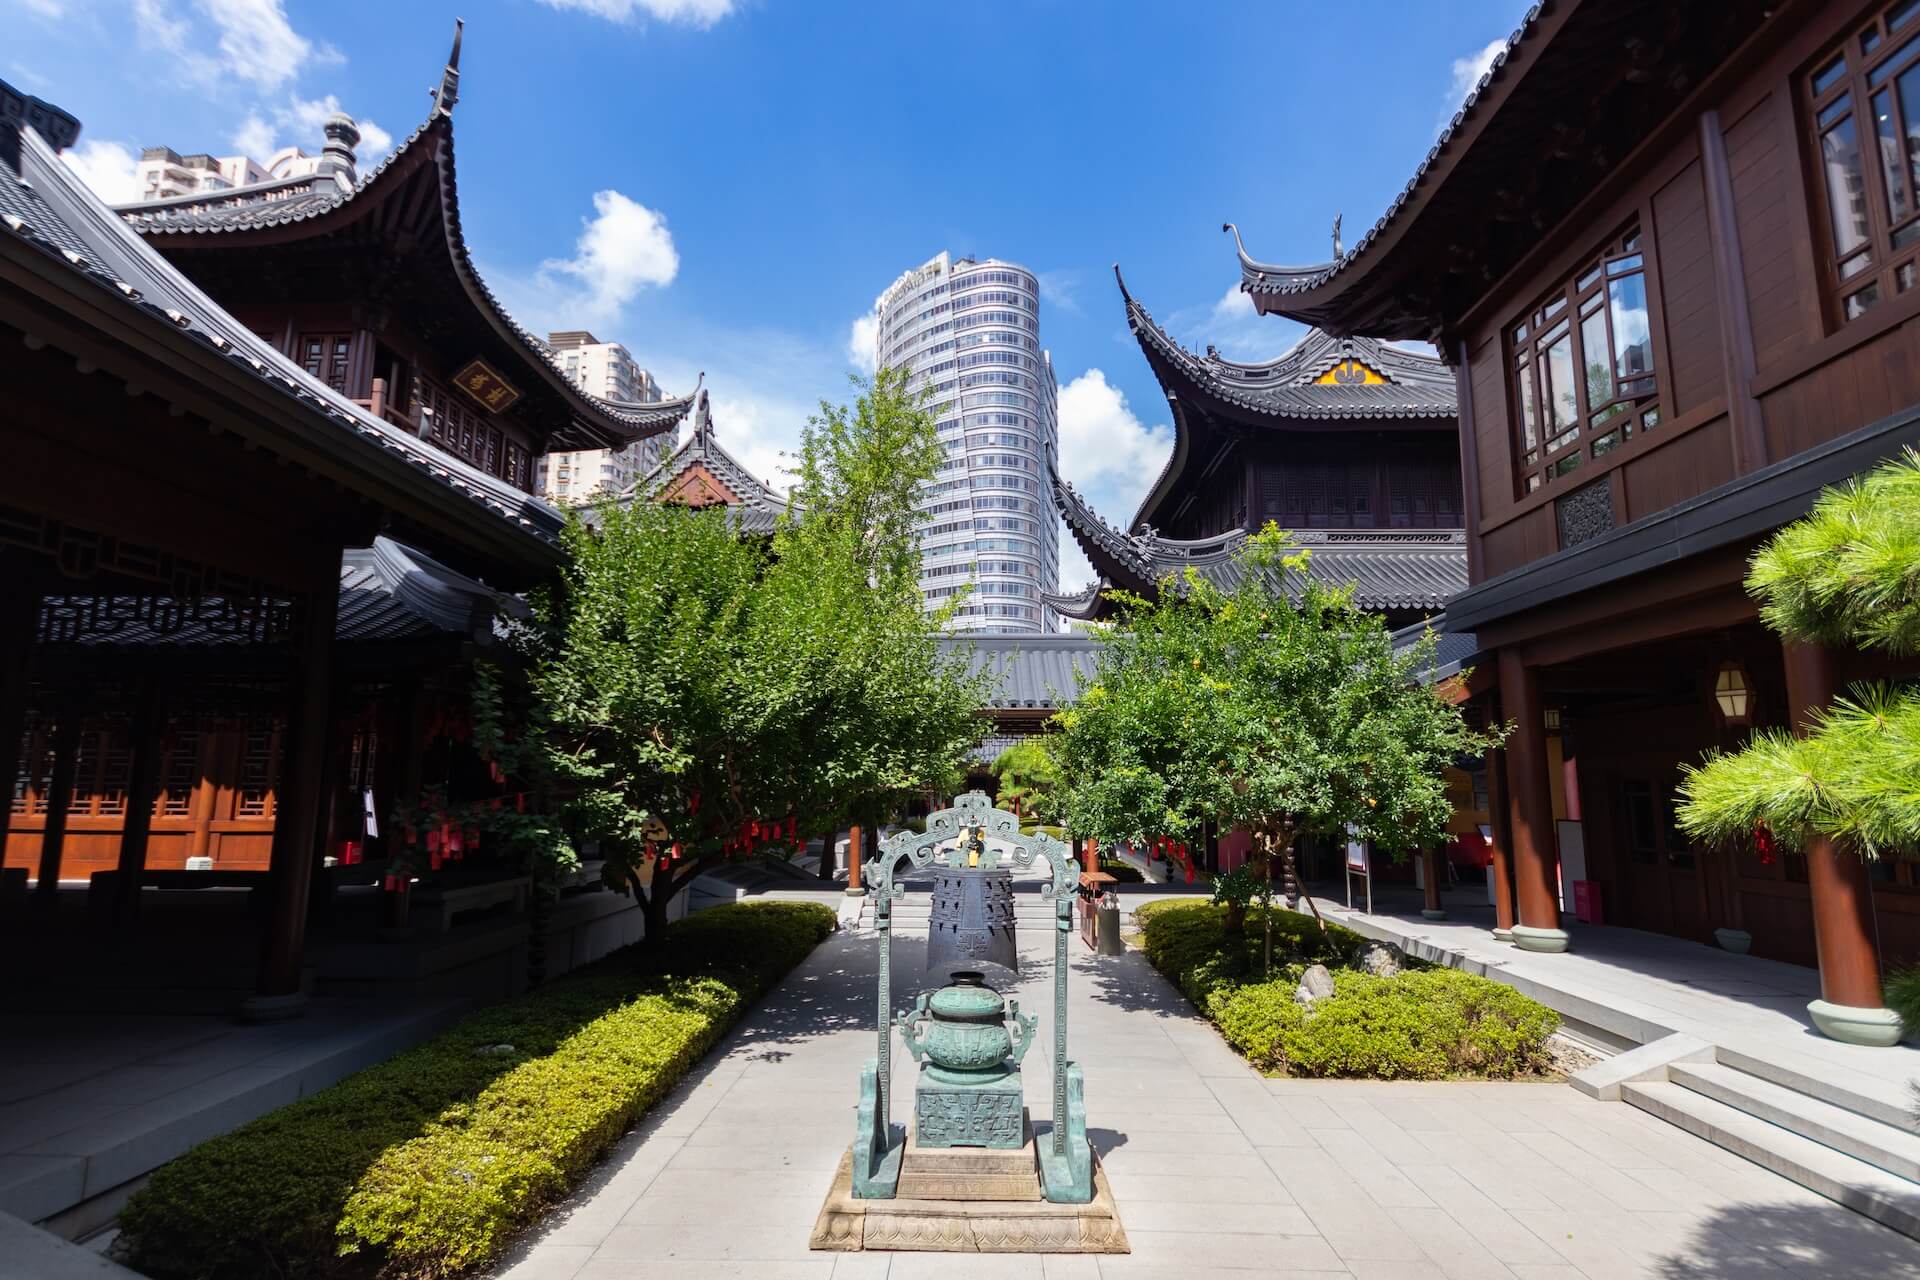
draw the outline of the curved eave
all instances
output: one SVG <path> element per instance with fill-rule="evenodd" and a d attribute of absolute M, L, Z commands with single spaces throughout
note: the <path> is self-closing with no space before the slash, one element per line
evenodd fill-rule
<path fill-rule="evenodd" d="M 629 407 L 588 394 L 567 378 L 540 341 L 510 316 L 475 268 L 461 228 L 451 110 L 438 108 L 353 189 L 278 200 L 233 203 L 299 181 L 283 180 L 225 192 L 217 198 L 235 211 L 234 217 L 186 217 L 186 211 L 212 202 L 204 195 L 119 207 L 116 211 L 145 238 L 156 242 L 211 238 L 235 246 L 317 237 L 346 228 L 405 186 L 407 178 L 426 163 L 433 163 L 446 249 L 456 278 L 484 323 L 567 408 L 579 436 L 555 435 L 556 446 L 617 448 L 674 428 L 692 404 L 692 397 Z"/>
<path fill-rule="evenodd" d="M 1049 473 L 1054 501 L 1068 529 L 1106 585 L 1137 591 L 1149 590 L 1153 581 L 1151 564 L 1136 546 L 1129 535 L 1105 521 L 1059 473 L 1053 458 L 1049 456 Z"/>

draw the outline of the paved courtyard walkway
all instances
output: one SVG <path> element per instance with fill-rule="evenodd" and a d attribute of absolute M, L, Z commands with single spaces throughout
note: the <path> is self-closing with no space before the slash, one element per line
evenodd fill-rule
<path fill-rule="evenodd" d="M 642 1280 L 649 1277 L 813 1278 L 1184 1277 L 1214 1274 L 1623 1280 L 1628 1277 L 1920 1277 L 1920 1245 L 1624 1104 L 1594 1102 L 1564 1085 L 1267 1081 L 1250 1070 L 1138 954 L 1096 960 L 1074 942 L 1070 1013 L 1072 1055 L 1085 1065 L 1089 1120 L 1134 1250 L 1118 1258 L 808 1252 L 807 1236 L 852 1130 L 857 1068 L 873 1053 L 874 935 L 838 933 L 798 968 L 495 1274 L 505 1280 Z M 1047 1016 L 1051 975 L 1044 931 L 1023 929 L 1022 1007 Z M 895 939 L 896 1001 L 904 1002 L 920 968 L 921 938 Z M 1036 1121 L 1048 1115 L 1045 1043 L 1030 1057 L 1029 1099 Z M 896 1115 L 908 1113 L 911 1079 L 895 1082 Z"/>

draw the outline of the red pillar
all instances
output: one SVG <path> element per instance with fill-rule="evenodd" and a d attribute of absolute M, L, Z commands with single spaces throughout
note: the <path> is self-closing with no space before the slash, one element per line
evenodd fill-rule
<path fill-rule="evenodd" d="M 304 599 L 289 691 L 288 723 L 277 791 L 270 880 L 271 904 L 256 995 L 246 1002 L 242 1015 L 257 1020 L 296 1016 L 306 1004 L 301 986 L 308 907 L 317 853 L 314 843 L 321 824 L 333 681 L 334 636 L 338 603 L 337 566 L 334 581 L 311 591 Z"/>
<path fill-rule="evenodd" d="M 1544 726 L 1537 671 L 1522 664 L 1519 653 L 1506 648 L 1497 656 L 1503 713 L 1515 724 L 1507 745 L 1514 883 L 1519 919 L 1513 930 L 1514 944 L 1522 949 L 1545 952 L 1566 951 L 1569 937 L 1560 926 L 1557 880 L 1557 845 L 1553 821 Z"/>
<path fill-rule="evenodd" d="M 1884 1006 L 1878 960 L 1871 886 L 1864 859 L 1820 837 L 1808 842 L 1805 854 L 1823 998 L 1808 1005 L 1814 1022 L 1825 1035 L 1848 1042 L 1883 1046 L 1897 1044 L 1901 1029 L 1899 1018 Z M 1831 652 L 1816 646 L 1787 643 L 1783 650 L 1794 733 L 1804 736 L 1818 712 L 1830 704 L 1836 691 Z"/>
<path fill-rule="evenodd" d="M 866 893 L 861 881 L 862 859 L 862 827 L 857 824 L 850 826 L 848 840 L 848 884 L 846 892 L 850 895 L 860 895 Z"/>
<path fill-rule="evenodd" d="M 1509 806 L 1509 791 L 1506 778 L 1508 765 L 1506 750 L 1497 748 L 1487 753 L 1486 762 L 1489 814 L 1492 837 L 1489 872 L 1492 879 L 1496 918 L 1493 933 L 1497 939 L 1510 940 L 1514 923 L 1513 872 L 1511 862 L 1512 836 L 1512 815 Z"/>
<path fill-rule="evenodd" d="M 1440 890 L 1440 879 L 1444 871 L 1444 862 L 1438 846 L 1430 846 L 1420 852 L 1419 856 L 1423 859 L 1424 899 L 1422 914 L 1425 919 L 1438 921 L 1446 918 L 1446 913 L 1442 904 Z"/>

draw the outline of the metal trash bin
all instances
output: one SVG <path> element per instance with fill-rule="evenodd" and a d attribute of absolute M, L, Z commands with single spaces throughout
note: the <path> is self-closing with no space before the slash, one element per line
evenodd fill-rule
<path fill-rule="evenodd" d="M 1126 949 L 1121 936 L 1120 905 L 1117 897 L 1111 890 L 1100 894 L 1095 911 L 1097 936 L 1096 955 L 1123 955 Z"/>

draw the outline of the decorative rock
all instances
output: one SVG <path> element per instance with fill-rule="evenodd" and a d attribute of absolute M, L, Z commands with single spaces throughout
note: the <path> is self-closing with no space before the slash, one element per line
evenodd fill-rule
<path fill-rule="evenodd" d="M 1331 997 L 1335 991 L 1333 978 L 1325 966 L 1317 964 L 1308 968 L 1303 975 L 1294 997 L 1296 1003 L 1309 1006 L 1319 1000 Z"/>
<path fill-rule="evenodd" d="M 1405 955 L 1401 948 L 1390 942 L 1376 940 L 1367 942 L 1357 951 L 1353 964 L 1357 968 L 1376 977 L 1390 977 L 1399 974 L 1404 967 Z"/>
<path fill-rule="evenodd" d="M 509 1043 L 497 1043 L 475 1047 L 474 1052 L 475 1056 L 501 1057 L 514 1055 L 517 1051 L 516 1047 Z"/>

